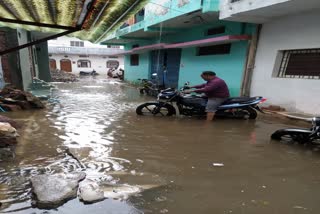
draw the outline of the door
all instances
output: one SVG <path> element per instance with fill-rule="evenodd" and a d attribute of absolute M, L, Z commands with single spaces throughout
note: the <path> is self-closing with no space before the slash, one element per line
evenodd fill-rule
<path fill-rule="evenodd" d="M 50 70 L 56 70 L 57 66 L 56 65 L 56 60 L 54 59 L 50 59 Z"/>
<path fill-rule="evenodd" d="M 72 70 L 71 61 L 68 59 L 64 59 L 60 60 L 61 71 L 62 70 L 68 72 L 72 72 Z"/>
<path fill-rule="evenodd" d="M 157 73 L 158 75 L 158 79 L 159 85 L 163 85 L 164 87 L 168 87 L 177 88 L 178 86 L 179 75 L 181 56 L 181 49 L 169 49 L 165 50 L 160 50 L 152 51 L 151 54 L 151 72 L 150 77 L 152 73 Z"/>
<path fill-rule="evenodd" d="M 179 76 L 181 57 L 181 49 L 168 49 L 166 52 L 165 61 L 166 59 L 166 65 L 165 63 L 166 69 L 166 76 L 165 80 L 166 87 L 170 87 L 177 88 L 178 86 Z"/>

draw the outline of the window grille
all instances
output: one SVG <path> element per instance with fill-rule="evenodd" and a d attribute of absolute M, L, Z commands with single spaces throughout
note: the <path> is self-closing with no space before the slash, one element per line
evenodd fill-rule
<path fill-rule="evenodd" d="M 299 50 L 288 50 L 282 51 L 282 58 L 278 75 L 278 77 L 289 78 L 293 78 L 316 79 L 320 79 L 320 49 L 301 49 Z"/>
<path fill-rule="evenodd" d="M 91 68 L 91 62 L 88 60 L 78 60 L 77 65 L 78 67 L 87 68 Z"/>

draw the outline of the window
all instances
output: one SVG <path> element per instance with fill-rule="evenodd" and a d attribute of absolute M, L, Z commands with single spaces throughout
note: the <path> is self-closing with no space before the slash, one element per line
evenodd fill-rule
<path fill-rule="evenodd" d="M 84 47 L 84 42 L 82 41 L 70 41 L 70 46 L 79 47 Z"/>
<path fill-rule="evenodd" d="M 130 65 L 133 66 L 138 66 L 139 64 L 139 55 L 138 54 L 134 54 L 130 56 Z"/>
<path fill-rule="evenodd" d="M 206 34 L 207 36 L 212 35 L 222 34 L 225 33 L 225 26 L 221 26 L 219 27 L 211 28 L 207 30 Z"/>
<path fill-rule="evenodd" d="M 230 0 L 230 3 L 234 3 L 242 0 Z"/>
<path fill-rule="evenodd" d="M 298 50 L 288 50 L 282 51 L 282 57 L 279 70 L 278 77 L 293 78 L 319 79 L 320 79 L 320 49 L 302 49 Z"/>
<path fill-rule="evenodd" d="M 86 58 L 90 56 L 87 55 L 79 55 L 80 58 Z"/>
<path fill-rule="evenodd" d="M 77 63 L 78 68 L 79 67 L 86 68 L 91 68 L 91 62 L 88 60 L 78 60 Z"/>
<path fill-rule="evenodd" d="M 119 62 L 116 60 L 108 60 L 107 62 L 107 66 L 106 64 L 107 68 L 116 68 L 116 70 L 119 66 Z"/>
<path fill-rule="evenodd" d="M 231 49 L 231 45 L 230 43 L 228 44 L 217 45 L 211 46 L 199 47 L 197 51 L 197 56 L 212 55 L 216 55 L 229 54 Z"/>
<path fill-rule="evenodd" d="M 112 58 L 115 59 L 119 57 L 117 56 L 110 56 L 107 58 Z"/>

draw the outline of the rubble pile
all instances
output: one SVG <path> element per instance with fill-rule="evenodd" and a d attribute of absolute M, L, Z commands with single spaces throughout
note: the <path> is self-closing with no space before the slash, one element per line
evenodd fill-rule
<path fill-rule="evenodd" d="M 71 73 L 66 72 L 58 69 L 54 70 L 51 70 L 51 74 L 52 82 L 73 82 L 78 81 L 78 77 L 75 75 Z"/>
<path fill-rule="evenodd" d="M 30 93 L 28 92 L 22 91 L 13 87 L 14 86 L 7 86 L 1 90 L 0 91 L 0 110 L 4 112 L 5 111 L 15 111 L 29 109 L 38 108 L 43 108 L 45 107 L 41 100 Z"/>

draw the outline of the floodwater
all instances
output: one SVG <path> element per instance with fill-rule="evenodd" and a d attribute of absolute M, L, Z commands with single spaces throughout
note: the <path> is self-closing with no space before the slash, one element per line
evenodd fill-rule
<path fill-rule="evenodd" d="M 160 118 L 137 116 L 134 109 L 137 105 L 151 98 L 141 97 L 136 89 L 113 80 L 88 78 L 76 83 L 68 83 L 57 84 L 58 90 L 53 93 L 59 101 L 48 106 L 46 110 L 10 113 L 6 115 L 24 123 L 24 129 L 16 149 L 16 158 L 12 161 L 0 162 L 0 201 L 2 205 L 0 213 L 78 213 L 111 214 L 134 213 L 150 213 L 199 214 L 224 213 L 249 214 L 320 213 L 319 197 L 320 193 L 320 156 L 317 148 L 289 143 L 270 141 L 270 134 L 278 128 L 305 125 L 290 121 L 281 120 L 259 115 L 256 121 L 236 120 L 220 120 L 210 123 L 194 118 Z M 70 200 L 56 209 L 42 210 L 31 206 L 31 188 L 29 180 L 32 175 L 74 171 L 84 171 L 90 179 L 116 184 L 147 185 L 154 187 L 123 200 L 107 199 L 101 202 L 85 205 L 77 199 Z M 73 158 L 66 153 L 66 148 L 80 148 L 91 147 L 92 151 L 88 152 L 82 161 L 82 166 Z"/>

